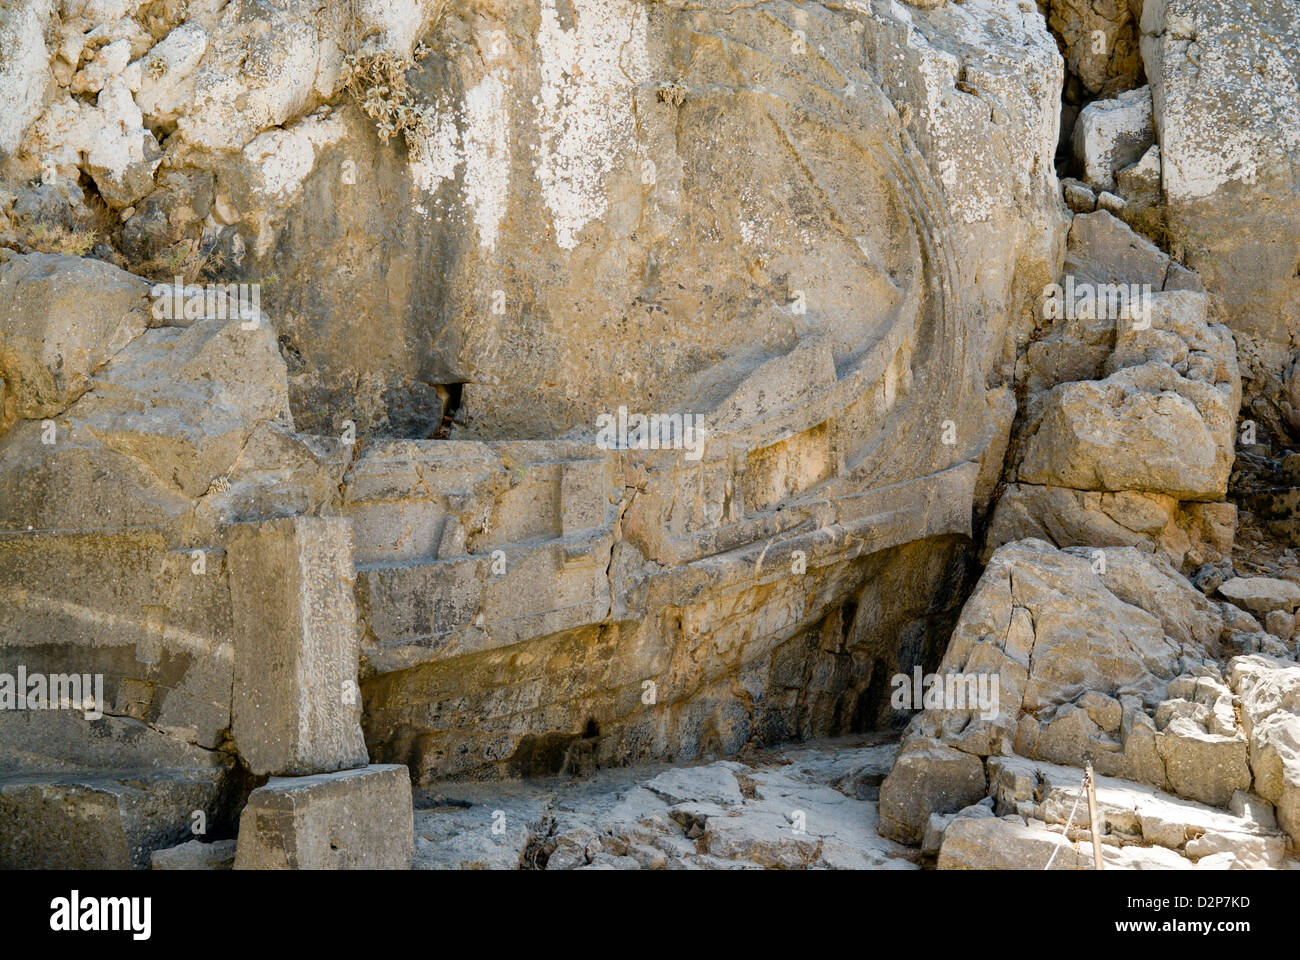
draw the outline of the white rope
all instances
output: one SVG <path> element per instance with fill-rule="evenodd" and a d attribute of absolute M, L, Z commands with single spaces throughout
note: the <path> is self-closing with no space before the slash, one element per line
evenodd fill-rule
<path fill-rule="evenodd" d="M 1086 788 L 1086 774 L 1084 780 L 1081 784 L 1079 794 L 1076 795 L 1075 801 L 1062 833 L 1062 840 L 1057 846 L 1044 869 L 1049 871 L 1053 862 L 1063 846 L 1081 798 Z M 1096 837 L 1092 840 L 1096 843 Z"/>

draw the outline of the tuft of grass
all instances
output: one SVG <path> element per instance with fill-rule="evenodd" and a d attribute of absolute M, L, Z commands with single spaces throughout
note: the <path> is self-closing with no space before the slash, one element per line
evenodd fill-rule
<path fill-rule="evenodd" d="M 42 223 L 38 223 L 30 227 L 25 238 L 27 245 L 38 252 L 79 256 L 84 256 L 94 247 L 98 240 L 98 234 L 92 229 L 70 228 Z"/>
<path fill-rule="evenodd" d="M 688 89 L 685 85 L 678 81 L 668 81 L 657 86 L 658 99 L 674 107 L 680 107 L 686 100 Z"/>
<path fill-rule="evenodd" d="M 191 239 L 177 242 L 159 254 L 144 261 L 133 268 L 135 272 L 157 282 L 170 282 L 179 275 L 187 285 L 196 281 L 206 272 L 218 270 L 224 265 L 224 260 L 220 254 L 212 250 L 205 253 L 200 250 L 197 240 Z"/>

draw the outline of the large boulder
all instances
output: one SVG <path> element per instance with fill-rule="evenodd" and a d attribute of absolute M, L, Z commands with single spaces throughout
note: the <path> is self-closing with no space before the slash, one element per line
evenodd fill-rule
<path fill-rule="evenodd" d="M 1234 577 L 1221 584 L 1218 588 L 1219 594 L 1237 606 L 1261 617 L 1276 611 L 1292 614 L 1300 605 L 1300 585 L 1292 581 L 1266 577 Z"/>
<path fill-rule="evenodd" d="M 1249 789 L 1251 783 L 1251 772 L 1247 759 L 1247 741 L 1235 728 L 1229 733 L 1206 731 L 1192 717 L 1176 717 L 1158 741 L 1170 788 L 1178 795 L 1216 806 L 1225 806 L 1237 791 Z"/>
<path fill-rule="evenodd" d="M 150 323 L 147 282 L 103 261 L 56 255 L 32 254 L 12 257 L 0 265 L 0 385 L 0 434 L 17 418 L 38 419 L 57 416 L 86 391 L 98 370 L 144 331 Z"/>
<path fill-rule="evenodd" d="M 1249 758 L 1257 795 L 1276 805 L 1277 823 L 1290 835 L 1293 844 L 1300 844 L 1300 669 L 1293 664 L 1261 655 L 1235 658 L 1230 665 L 1230 678 L 1233 689 L 1240 698 L 1244 729 L 1249 741 Z"/>
<path fill-rule="evenodd" d="M 1113 320 L 1114 345 L 1104 365 L 1105 379 L 1072 381 L 1056 386 L 1043 398 L 1017 474 L 1021 482 L 1076 489 L 1108 491 L 1133 490 L 1191 500 L 1224 499 L 1235 453 L 1235 421 L 1241 390 L 1234 342 L 1226 328 L 1206 321 L 1206 295 L 1182 291 L 1147 293 L 1141 318 Z"/>
<path fill-rule="evenodd" d="M 1224 498 L 1233 460 L 1233 416 L 1228 398 L 1211 384 L 1185 378 L 1167 363 L 1154 362 L 1124 369 L 1100 381 L 1085 381 L 1057 386 L 1049 396 L 1036 433 L 1031 437 L 1018 473 L 1021 482 L 1084 490 L 1161 492 L 1183 500 Z"/>
<path fill-rule="evenodd" d="M 152 524 L 170 527 L 177 538 L 182 518 L 235 465 L 248 439 L 262 423 L 292 428 L 284 364 L 269 323 L 249 324 L 236 318 L 199 320 L 186 327 L 158 327 L 141 333 L 97 372 L 88 390 L 55 421 L 23 423 L 1 438 L 0 489 L 8 490 L 0 513 L 16 527 L 70 530 Z"/>
<path fill-rule="evenodd" d="M 966 743 L 987 743 L 981 753 L 996 752 L 1000 739 L 1014 732 L 1023 715 L 1037 715 L 1073 701 L 1091 690 L 1113 697 L 1138 696 L 1153 705 L 1163 698 L 1165 684 L 1178 674 L 1182 656 L 1204 656 L 1223 628 L 1217 609 L 1161 560 L 1128 548 L 1058 550 L 1041 541 L 1029 540 L 1008 544 L 995 553 L 962 614 L 940 668 L 941 672 L 999 672 L 999 714 L 986 720 L 973 711 L 926 711 L 920 726 L 959 733 Z"/>
<path fill-rule="evenodd" d="M 1149 0 L 1142 6 L 1142 52 L 1152 95 L 1161 162 L 1166 228 L 1171 246 L 1186 265 L 1196 270 L 1224 309 L 1226 322 L 1239 337 L 1253 414 L 1269 423 L 1300 426 L 1281 379 L 1292 356 L 1292 336 L 1300 326 L 1300 286 L 1295 269 L 1300 253 L 1300 197 L 1294 189 L 1294 168 L 1300 153 L 1300 27 L 1288 0 Z"/>
<path fill-rule="evenodd" d="M 996 550 L 956 626 L 933 688 L 945 694 L 911 720 L 897 767 L 881 791 L 882 822 L 899 821 L 898 835 L 919 843 L 919 832 L 930 812 L 952 812 L 928 808 L 940 794 L 915 786 L 941 776 L 940 754 L 951 765 L 962 751 L 974 758 L 1019 755 L 1078 766 L 1091 759 L 1099 772 L 1168 787 L 1202 802 L 1226 805 L 1234 792 L 1250 788 L 1245 736 L 1235 725 L 1229 705 L 1204 706 L 1192 700 L 1170 701 L 1187 693 L 1179 684 L 1189 670 L 1210 671 L 1221 648 L 1224 620 L 1218 606 L 1192 587 L 1166 561 L 1131 548 L 1058 550 L 1041 541 L 1025 540 Z M 974 679 L 993 694 L 986 703 L 957 700 L 947 693 L 949 679 L 953 689 L 974 689 Z"/>
<path fill-rule="evenodd" d="M 1119 94 L 1116 99 L 1094 101 L 1083 109 L 1075 126 L 1072 144 L 1075 158 L 1081 169 L 1083 181 L 1097 192 L 1115 189 L 1117 172 L 1141 159 L 1155 141 L 1152 113 L 1152 100 L 1149 86 Z"/>
<path fill-rule="evenodd" d="M 879 829 L 882 835 L 903 843 L 916 844 L 921 842 L 930 815 L 956 812 L 981 799 L 987 792 L 987 782 L 983 764 L 979 757 L 936 742 L 917 738 L 908 743 L 899 755 L 893 770 L 881 785 Z"/>
<path fill-rule="evenodd" d="M 1106 211 L 1076 216 L 1071 228 L 1063 281 L 1046 289 L 1042 308 L 1051 326 L 1026 352 L 1021 372 L 1027 390 L 1009 471 L 1010 482 L 1001 493 L 989 526 L 984 555 L 1015 539 L 1039 537 L 1061 546 L 1133 546 L 1163 555 L 1181 569 L 1222 561 L 1230 554 L 1237 524 L 1236 506 L 1223 502 L 1235 455 L 1235 422 L 1242 391 L 1234 338 L 1225 326 L 1211 321 L 1207 294 L 1182 288 L 1167 255 Z"/>

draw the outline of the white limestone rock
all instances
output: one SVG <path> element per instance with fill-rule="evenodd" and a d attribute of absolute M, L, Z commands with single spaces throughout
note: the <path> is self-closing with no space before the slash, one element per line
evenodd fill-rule
<path fill-rule="evenodd" d="M 1115 186 L 1115 173 L 1141 159 L 1155 141 L 1151 90 L 1149 86 L 1121 93 L 1116 99 L 1095 101 L 1086 106 L 1078 118 L 1073 137 L 1074 155 L 1083 168 L 1085 182 L 1096 191 L 1111 191 Z"/>

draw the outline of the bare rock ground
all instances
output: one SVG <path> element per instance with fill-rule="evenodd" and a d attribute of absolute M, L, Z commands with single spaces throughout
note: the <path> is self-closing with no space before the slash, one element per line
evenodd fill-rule
<path fill-rule="evenodd" d="M 757 751 L 743 759 L 695 765 L 601 770 L 588 779 L 571 783 L 478 785 L 437 784 L 417 793 L 415 869 L 917 869 L 918 852 L 878 835 L 875 794 L 896 753 L 895 745 L 860 739 L 820 741 L 781 749 Z"/>

